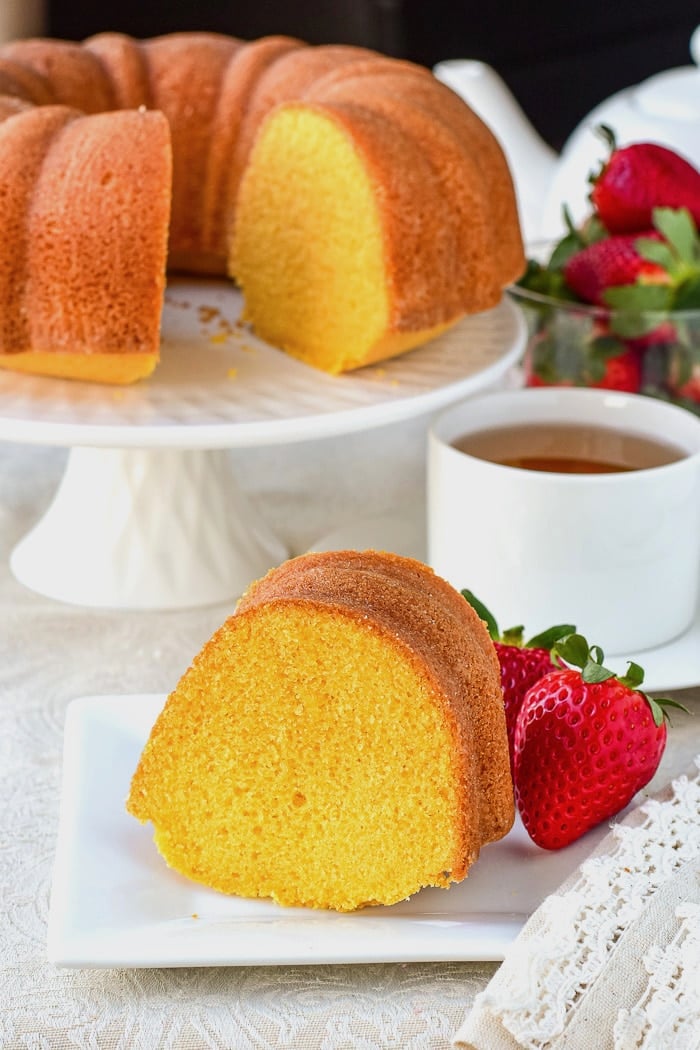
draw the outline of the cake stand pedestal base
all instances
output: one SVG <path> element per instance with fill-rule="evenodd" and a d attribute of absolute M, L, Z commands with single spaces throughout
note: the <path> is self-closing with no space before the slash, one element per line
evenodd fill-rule
<path fill-rule="evenodd" d="M 260 518 L 235 483 L 229 452 L 206 450 L 79 448 L 72 449 L 57 493 L 43 517 L 12 551 L 10 566 L 17 579 L 32 590 L 57 600 L 92 607 L 153 610 L 189 608 L 237 599 L 252 581 L 289 556 L 287 549 Z"/>

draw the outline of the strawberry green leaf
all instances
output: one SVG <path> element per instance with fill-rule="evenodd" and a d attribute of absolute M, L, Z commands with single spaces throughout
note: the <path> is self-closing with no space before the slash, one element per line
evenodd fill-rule
<path fill-rule="evenodd" d="M 573 633 L 560 640 L 554 647 L 554 651 L 556 655 L 566 662 L 582 669 L 588 661 L 589 657 L 589 647 L 585 638 L 581 635 L 577 633 Z"/>
<path fill-rule="evenodd" d="M 555 659 L 562 659 L 567 663 L 580 668 L 583 681 L 589 684 L 599 683 L 615 677 L 613 673 L 603 666 L 604 652 L 599 646 L 589 647 L 587 640 L 582 635 L 575 633 L 563 639 L 555 645 L 552 652 Z"/>
<path fill-rule="evenodd" d="M 532 369 L 534 374 L 547 383 L 557 382 L 561 376 L 566 374 L 566 370 L 561 363 L 556 341 L 550 337 L 544 336 L 541 341 L 536 342 L 532 350 Z"/>
<path fill-rule="evenodd" d="M 577 631 L 575 625 L 562 624 L 553 626 L 529 639 L 526 644 L 526 648 L 539 648 L 547 650 L 551 650 L 557 642 Z"/>
<path fill-rule="evenodd" d="M 653 719 L 656 726 L 660 726 L 664 720 L 664 711 L 662 706 L 654 699 L 647 696 L 646 698 L 652 713 Z"/>
<path fill-rule="evenodd" d="M 674 292 L 672 306 L 674 310 L 687 310 L 700 308 L 700 274 L 690 277 L 680 283 Z"/>
<path fill-rule="evenodd" d="M 568 286 L 561 271 L 549 269 L 535 260 L 528 260 L 526 271 L 516 284 L 536 293 L 548 296 L 555 299 L 563 299 L 569 301 L 577 301 L 571 290 Z"/>
<path fill-rule="evenodd" d="M 562 206 L 562 215 L 564 223 L 569 234 L 574 236 L 580 239 L 580 233 L 573 219 L 569 206 L 565 202 Z"/>
<path fill-rule="evenodd" d="M 581 668 L 581 679 L 588 684 L 602 683 L 614 677 L 624 686 L 643 697 L 649 705 L 655 724 L 660 727 L 664 719 L 668 720 L 667 707 L 674 707 L 689 713 L 682 703 L 666 698 L 652 699 L 638 688 L 644 678 L 644 672 L 640 665 L 629 660 L 626 674 L 622 678 L 603 666 L 604 654 L 602 649 L 596 645 L 590 647 L 584 637 L 579 634 L 572 634 L 555 644 L 551 654 L 556 662 L 561 663 L 562 659 L 567 663 Z"/>
<path fill-rule="evenodd" d="M 668 285 L 638 283 L 638 284 L 620 285 L 608 288 L 603 294 L 605 304 L 615 309 L 638 313 L 643 312 L 657 312 L 666 310 L 669 306 L 671 294 Z"/>
<path fill-rule="evenodd" d="M 654 330 L 664 319 L 665 314 L 672 304 L 672 290 L 669 285 L 639 284 L 609 287 L 603 294 L 603 299 L 614 311 L 610 319 L 610 328 L 621 338 L 636 338 Z"/>
<path fill-rule="evenodd" d="M 606 228 L 596 214 L 591 214 L 584 222 L 580 230 L 581 238 L 585 246 L 607 238 L 609 234 Z"/>
<path fill-rule="evenodd" d="M 521 647 L 523 643 L 524 625 L 517 625 L 506 629 L 502 633 L 501 640 L 503 644 Z"/>
<path fill-rule="evenodd" d="M 589 660 L 582 669 L 581 674 L 583 681 L 589 684 L 594 684 L 604 682 L 611 678 L 615 677 L 614 673 L 603 666 L 597 661 L 593 660 Z"/>
<path fill-rule="evenodd" d="M 584 375 L 584 380 L 586 385 L 601 382 L 604 378 L 607 370 L 606 359 L 592 352 L 588 357 Z"/>
<path fill-rule="evenodd" d="M 627 686 L 636 692 L 644 679 L 644 671 L 641 666 L 629 660 L 627 670 L 624 676 L 618 676 L 621 683 Z"/>
<path fill-rule="evenodd" d="M 591 169 L 586 179 L 593 187 L 603 174 L 609 162 L 610 156 L 617 148 L 616 136 L 612 128 L 605 124 L 600 124 L 595 127 L 595 132 L 604 142 L 608 148 L 609 154 L 608 158 L 602 161 L 597 169 Z"/>
<path fill-rule="evenodd" d="M 584 247 L 581 236 L 576 232 L 567 235 L 556 245 L 551 254 L 548 266 L 550 270 L 561 271 L 570 258 Z"/>
<path fill-rule="evenodd" d="M 472 607 L 486 625 L 487 629 L 492 640 L 499 640 L 500 636 L 498 625 L 493 615 L 487 607 L 468 589 L 462 589 L 460 593 Z"/>
<path fill-rule="evenodd" d="M 590 647 L 588 657 L 585 664 L 582 669 L 582 678 L 585 683 L 593 684 L 605 681 L 614 676 L 613 672 L 603 666 L 604 652 L 600 646 L 595 645 Z"/>
<path fill-rule="evenodd" d="M 677 260 L 676 256 L 670 247 L 663 242 L 651 238 L 641 237 L 635 241 L 635 248 L 639 255 L 651 262 L 658 264 L 665 270 L 670 273 L 674 270 L 677 264 Z"/>
<path fill-rule="evenodd" d="M 652 210 L 652 219 L 654 227 L 663 235 L 675 251 L 679 259 L 688 263 L 692 263 L 698 259 L 698 240 L 696 227 L 690 212 L 684 208 L 677 209 L 660 207 Z"/>
<path fill-rule="evenodd" d="M 605 377 L 609 361 L 625 352 L 627 348 L 622 340 L 612 335 L 596 337 L 590 342 L 586 359 L 585 375 L 588 383 L 600 381 Z"/>
<path fill-rule="evenodd" d="M 602 123 L 596 126 L 595 131 L 599 138 L 601 138 L 612 152 L 617 149 L 617 142 L 614 130 L 609 125 Z"/>
<path fill-rule="evenodd" d="M 623 339 L 633 339 L 642 337 L 653 331 L 662 322 L 666 315 L 665 313 L 636 313 L 618 312 L 612 314 L 609 321 L 610 328 L 616 332 Z"/>
<path fill-rule="evenodd" d="M 693 359 L 691 354 L 687 348 L 679 345 L 672 357 L 672 363 L 673 373 L 676 378 L 677 386 L 682 386 L 689 381 L 693 373 Z M 666 369 L 664 368 L 662 375 L 666 375 Z"/>
<path fill-rule="evenodd" d="M 651 710 L 655 725 L 659 726 L 665 721 L 670 722 L 667 708 L 672 707 L 682 711 L 686 714 L 690 714 L 690 711 L 681 703 L 670 698 L 651 698 L 647 694 L 641 693 L 644 697 L 649 705 Z"/>

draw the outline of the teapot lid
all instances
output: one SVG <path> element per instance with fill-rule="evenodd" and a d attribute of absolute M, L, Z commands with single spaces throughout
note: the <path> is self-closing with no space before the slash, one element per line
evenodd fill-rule
<path fill-rule="evenodd" d="M 643 115 L 655 119 L 688 122 L 700 120 L 700 69 L 696 66 L 688 66 L 669 70 L 659 73 L 644 81 L 631 91 L 629 101 Z"/>

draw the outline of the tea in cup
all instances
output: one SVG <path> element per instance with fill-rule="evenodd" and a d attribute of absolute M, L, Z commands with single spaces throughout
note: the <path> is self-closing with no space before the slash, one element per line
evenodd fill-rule
<path fill-rule="evenodd" d="M 590 389 L 550 388 L 493 393 L 471 399 L 442 412 L 431 428 L 428 441 L 428 562 L 457 588 L 468 588 L 490 607 L 502 625 L 523 624 L 530 635 L 559 622 L 570 623 L 610 654 L 634 652 L 663 645 L 685 632 L 694 620 L 700 593 L 700 419 L 686 410 L 645 396 Z"/>

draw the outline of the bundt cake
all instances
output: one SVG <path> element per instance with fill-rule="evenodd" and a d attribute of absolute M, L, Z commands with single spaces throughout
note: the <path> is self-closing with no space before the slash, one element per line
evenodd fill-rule
<path fill-rule="evenodd" d="M 23 321 L 2 326 L 0 363 L 29 370 L 123 381 L 143 375 L 152 343 L 153 288 L 162 286 L 164 269 L 159 252 L 165 202 L 169 212 L 168 269 L 188 273 L 232 276 L 242 289 L 247 317 L 260 336 L 320 369 L 336 373 L 399 353 L 423 342 L 468 314 L 495 306 L 505 285 L 519 276 L 524 260 L 511 177 L 494 136 L 460 99 L 422 67 L 350 46 L 311 46 L 280 36 L 247 43 L 212 33 L 181 33 L 143 41 L 108 32 L 78 43 L 37 39 L 15 41 L 0 48 L 0 189 L 13 200 L 10 280 Z M 172 192 L 161 128 L 153 111 L 164 113 L 172 140 Z M 103 364 L 107 355 L 127 355 L 131 364 Z M 65 108 L 103 119 L 69 118 Z M 110 301 L 108 333 L 103 330 L 105 301 Z M 58 185 L 60 206 L 49 198 Z M 24 164 L 23 141 L 32 142 Z M 135 305 L 143 295 L 142 320 Z M 33 297 L 38 282 L 45 296 Z"/>
<path fill-rule="evenodd" d="M 485 626 L 461 596 L 423 564 L 387 553 L 344 551 L 300 556 L 285 563 L 248 589 L 234 613 L 203 648 L 168 699 L 151 732 L 132 780 L 127 809 L 141 821 L 153 823 L 157 846 L 168 865 L 192 879 L 229 894 L 271 898 L 284 905 L 350 910 L 371 904 L 392 904 L 427 886 L 445 886 L 464 878 L 483 844 L 502 837 L 513 823 L 514 807 L 498 662 Z"/>
<path fill-rule="evenodd" d="M 0 122 L 0 304 L 0 364 L 13 369 L 122 383 L 150 374 L 158 361 L 170 202 L 171 154 L 168 124 L 162 113 L 135 110 L 85 116 L 62 105 L 30 107 Z"/>

